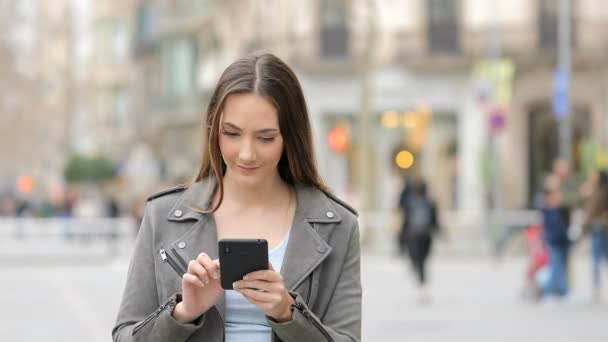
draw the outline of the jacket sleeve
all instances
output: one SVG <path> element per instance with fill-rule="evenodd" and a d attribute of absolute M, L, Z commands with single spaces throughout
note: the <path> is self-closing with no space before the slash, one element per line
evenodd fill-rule
<path fill-rule="evenodd" d="M 358 224 L 355 220 L 350 239 L 348 250 L 334 294 L 329 304 L 329 309 L 322 321 L 308 308 L 304 301 L 299 295 L 292 293 L 296 302 L 293 307 L 293 317 L 291 321 L 280 323 L 276 322 L 271 319 L 268 320 L 273 330 L 282 341 L 289 342 L 312 341 L 359 342 L 361 335 L 361 305 L 362 295 L 360 271 L 360 248 Z"/>
<path fill-rule="evenodd" d="M 126 284 L 123 295 L 115 326 L 112 331 L 113 342 L 159 341 L 185 341 L 199 328 L 204 324 L 204 315 L 190 324 L 181 324 L 172 318 L 172 312 L 177 302 L 181 301 L 181 296 L 177 293 L 163 303 L 159 303 L 156 282 L 154 259 L 153 227 L 151 206 L 148 202 L 136 241 L 134 250 L 129 266 Z"/>

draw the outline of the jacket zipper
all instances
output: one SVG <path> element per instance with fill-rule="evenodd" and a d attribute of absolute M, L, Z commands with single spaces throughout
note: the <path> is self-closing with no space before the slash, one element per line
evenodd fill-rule
<path fill-rule="evenodd" d="M 143 328 L 148 324 L 159 316 L 164 310 L 168 308 L 176 302 L 173 298 L 166 303 L 159 307 L 154 313 L 150 315 L 143 321 L 139 323 L 133 328 L 132 335 L 133 336 L 136 334 Z"/>
<path fill-rule="evenodd" d="M 313 278 L 314 272 L 313 270 L 313 275 L 312 273 L 309 279 L 309 289 L 306 300 L 307 305 L 310 305 L 310 300 L 312 292 Z"/>
<path fill-rule="evenodd" d="M 172 247 L 171 250 L 174 256 L 176 257 L 183 267 L 183 269 L 187 270 L 188 266 L 188 264 L 180 255 L 175 248 Z"/>
<path fill-rule="evenodd" d="M 185 272 L 175 261 L 175 260 L 168 255 L 167 254 L 165 250 L 161 248 L 160 251 L 160 255 L 163 262 L 168 263 L 180 277 L 181 278 Z"/>
<path fill-rule="evenodd" d="M 294 305 L 296 309 L 306 317 L 308 321 L 312 323 L 324 336 L 328 342 L 333 342 L 333 340 L 329 334 L 321 324 L 316 321 L 313 317 L 311 317 L 305 308 L 301 303 L 297 303 Z"/>

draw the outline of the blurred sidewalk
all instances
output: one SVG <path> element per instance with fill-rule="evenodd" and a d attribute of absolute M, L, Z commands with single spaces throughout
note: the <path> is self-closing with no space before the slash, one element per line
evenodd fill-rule
<path fill-rule="evenodd" d="M 383 255 L 364 253 L 362 258 L 363 308 L 363 341 L 402 342 L 464 341 L 469 342 L 566 342 L 575 341 L 596 342 L 608 340 L 608 330 L 604 328 L 608 310 L 607 302 L 601 305 L 593 305 L 590 301 L 590 283 L 588 259 L 576 258 L 574 265 L 574 282 L 573 295 L 568 302 L 536 305 L 522 299 L 520 293 L 526 260 L 522 258 L 505 258 L 500 264 L 483 258 L 453 258 L 441 256 L 432 257 L 430 271 L 431 304 L 422 305 L 417 302 L 413 276 L 409 271 L 409 265 L 401 259 Z M 119 305 L 128 266 L 128 257 L 102 262 L 0 265 L 0 300 L 3 304 L 0 310 L 0 341 L 33 341 L 94 342 L 111 341 L 110 335 Z"/>

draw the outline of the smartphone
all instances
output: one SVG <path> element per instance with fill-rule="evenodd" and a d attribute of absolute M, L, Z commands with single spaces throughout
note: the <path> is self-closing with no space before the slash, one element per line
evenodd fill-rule
<path fill-rule="evenodd" d="M 243 276 L 249 273 L 260 270 L 265 270 L 269 268 L 268 257 L 268 244 L 266 239 L 223 239 L 218 242 L 219 248 L 219 255 L 221 283 L 222 288 L 229 290 L 233 290 L 233 282 L 242 280 Z"/>

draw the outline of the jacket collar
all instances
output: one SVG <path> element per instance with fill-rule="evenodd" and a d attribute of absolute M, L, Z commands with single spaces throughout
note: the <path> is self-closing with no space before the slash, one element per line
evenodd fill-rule
<path fill-rule="evenodd" d="M 192 183 L 176 202 L 166 216 L 169 221 L 179 222 L 191 220 L 199 221 L 204 215 L 200 211 L 210 208 L 212 197 L 216 187 L 216 182 L 211 179 L 205 179 L 198 182 Z M 311 223 L 339 223 L 342 219 L 335 206 L 324 192 L 313 187 L 297 185 L 295 188 L 296 193 L 297 205 L 296 211 L 300 212 L 302 218 Z"/>

